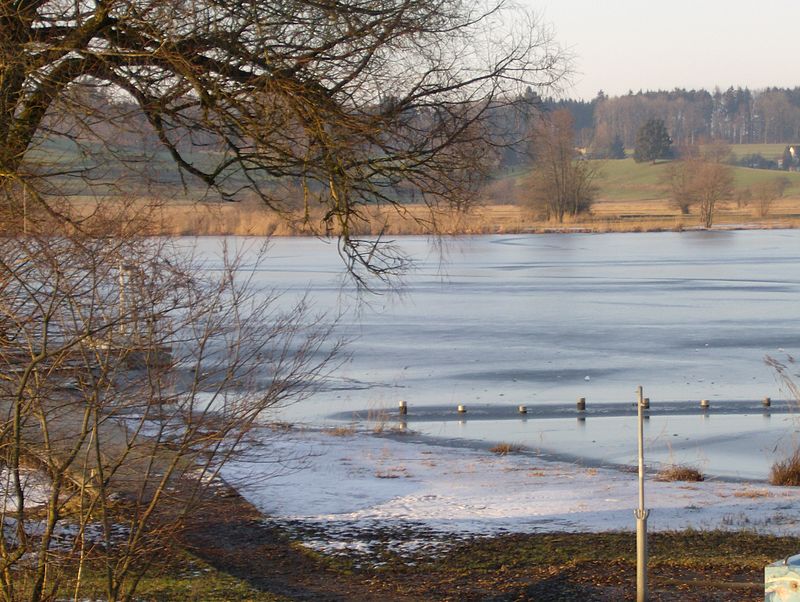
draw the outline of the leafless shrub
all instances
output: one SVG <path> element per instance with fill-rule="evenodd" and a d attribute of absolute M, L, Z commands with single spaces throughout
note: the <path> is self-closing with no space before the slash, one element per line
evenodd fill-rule
<path fill-rule="evenodd" d="M 129 597 L 149 560 L 168 549 L 192 510 L 214 498 L 223 466 L 250 449 L 253 431 L 269 419 L 271 410 L 308 396 L 329 369 L 339 344 L 328 339 L 331 326 L 311 313 L 305 300 L 281 309 L 273 292 L 255 290 L 236 250 L 223 248 L 215 270 L 205 270 L 190 253 L 168 240 L 121 235 L 30 233 L 26 236 L 0 238 L 0 458 L 5 477 L 0 484 L 0 519 L 13 536 L 0 538 L 0 589 L 5 599 L 16 599 L 17 584 L 28 583 L 31 601 L 51 598 L 60 582 L 63 559 L 78 567 L 74 594 L 80 598 L 82 566 L 102 558 L 109 600 Z M 47 481 L 44 512 L 23 486 L 26 467 L 35 466 Z"/>
<path fill-rule="evenodd" d="M 752 192 L 752 196 L 756 201 L 757 212 L 759 217 L 767 217 L 769 214 L 775 201 L 783 196 L 787 187 L 789 186 L 790 182 L 785 176 L 780 176 L 772 179 L 756 183 L 751 186 Z"/>
<path fill-rule="evenodd" d="M 576 153 L 574 141 L 573 119 L 567 110 L 559 110 L 550 115 L 543 116 L 536 124 L 531 135 L 534 152 L 534 171 L 530 181 L 530 193 L 529 204 L 539 215 L 545 219 L 563 223 L 565 217 L 576 218 L 579 214 L 588 213 L 597 192 L 596 180 L 599 172 L 596 162 L 589 161 Z"/>

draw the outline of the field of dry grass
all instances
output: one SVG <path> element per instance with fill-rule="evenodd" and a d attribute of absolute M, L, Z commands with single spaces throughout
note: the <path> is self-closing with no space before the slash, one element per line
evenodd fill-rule
<path fill-rule="evenodd" d="M 698 214 L 683 215 L 670 204 L 663 191 L 654 184 L 657 174 L 625 160 L 614 167 L 621 173 L 608 175 L 590 214 L 559 224 L 538 219 L 524 204 L 525 174 L 510 175 L 488 186 L 474 207 L 468 212 L 433 210 L 421 205 L 405 205 L 400 212 L 392 208 L 368 208 L 354 226 L 353 235 L 423 235 L 435 232 L 450 235 L 569 231 L 606 232 L 675 231 L 702 227 Z M 118 207 L 119 212 L 147 223 L 146 232 L 155 235 L 179 236 L 186 235 L 296 236 L 311 235 L 323 236 L 339 234 L 335 228 L 326 228 L 321 213 L 310 215 L 308 220 L 300 213 L 279 215 L 256 203 L 160 202 L 156 199 L 140 199 L 124 203 L 108 198 L 102 201 L 105 209 Z M 774 202 L 764 217 L 757 203 L 752 201 L 745 205 L 732 201 L 719 202 L 714 224 L 716 228 L 800 228 L 800 173 L 793 174 L 794 179 L 785 197 Z M 743 170 L 750 177 L 775 174 L 762 170 Z M 86 200 L 81 206 L 86 215 L 92 213 L 92 203 Z"/>
<path fill-rule="evenodd" d="M 326 226 L 321 212 L 307 217 L 299 212 L 295 214 L 279 214 L 257 204 L 221 203 L 168 203 L 160 204 L 149 199 L 135 201 L 125 210 L 139 215 L 148 213 L 149 225 L 147 229 L 148 234 L 173 236 L 192 235 L 292 236 L 316 236 L 339 235 L 337 227 Z M 472 234 L 496 231 L 496 226 L 492 222 L 496 208 L 480 209 L 468 213 L 433 210 L 423 206 L 406 206 L 401 211 L 387 208 L 368 209 L 352 226 L 352 233 L 358 235 L 398 234 L 422 235 L 434 232 L 446 234 Z M 518 221 L 515 216 L 519 211 L 512 207 L 508 209 L 498 208 L 501 221 Z M 90 213 L 88 206 L 84 212 Z"/>
<path fill-rule="evenodd" d="M 435 231 L 445 234 L 478 234 L 564 231 L 619 232 L 657 231 L 699 228 L 701 223 L 698 214 L 682 215 L 664 199 L 646 201 L 602 200 L 595 203 L 591 214 L 560 224 L 539 220 L 525 207 L 510 204 L 480 205 L 466 213 L 440 211 L 435 213 L 422 206 L 407 207 L 402 215 L 391 209 L 374 209 L 358 227 L 358 235 L 424 235 Z M 305 224 L 301 216 L 280 216 L 259 206 L 232 204 L 181 204 L 161 206 L 153 214 L 152 234 L 167 235 L 204 235 L 285 236 L 338 234 L 335 230 L 327 231 L 319 217 Z M 740 207 L 733 201 L 720 203 L 715 220 L 715 227 L 724 228 L 752 227 L 757 228 L 800 228 L 800 198 L 785 198 L 777 200 L 766 217 L 759 216 L 757 207 L 751 205 Z"/>

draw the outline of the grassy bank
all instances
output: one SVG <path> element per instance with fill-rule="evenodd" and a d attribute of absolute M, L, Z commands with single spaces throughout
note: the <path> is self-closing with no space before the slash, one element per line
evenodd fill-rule
<path fill-rule="evenodd" d="M 529 172 L 524 170 L 503 174 L 487 185 L 469 211 L 433 210 L 421 205 L 406 205 L 400 211 L 387 207 L 365 207 L 352 226 L 353 233 L 359 235 L 421 235 L 437 232 L 444 234 L 470 234 L 547 232 L 557 230 L 578 230 L 594 232 L 629 232 L 691 229 L 701 227 L 701 221 L 696 209 L 687 215 L 672 207 L 665 190 L 664 179 L 669 162 L 636 163 L 631 159 L 601 162 L 597 196 L 590 213 L 560 224 L 539 219 L 528 206 Z M 337 229 L 327 229 L 321 212 L 277 214 L 256 203 L 193 202 L 174 200 L 163 202 L 157 198 L 144 198 L 128 202 L 127 211 L 140 218 L 149 211 L 150 233 L 160 235 L 212 235 L 277 236 L 338 235 Z M 800 173 L 733 167 L 736 191 L 743 191 L 761 182 L 783 177 L 789 182 L 784 197 L 775 201 L 764 216 L 757 200 L 738 194 L 740 200 L 728 200 L 718 203 L 714 221 L 715 227 L 795 228 L 800 226 Z M 90 201 L 75 201 L 88 216 L 95 206 Z M 101 200 L 104 206 L 124 205 L 112 197 Z"/>
<path fill-rule="evenodd" d="M 381 529 L 362 532 L 352 545 L 326 555 L 303 546 L 299 539 L 325 537 L 310 525 L 283 527 L 271 523 L 239 495 L 225 495 L 193 512 L 182 536 L 157 557 L 137 589 L 136 600 L 225 601 L 273 602 L 286 600 L 365 601 L 465 601 L 469 600 L 610 601 L 635 599 L 636 554 L 634 533 L 548 533 L 514 534 L 449 542 L 423 551 L 399 553 L 397 544 L 406 540 L 409 532 L 400 525 L 384 524 Z M 730 601 L 745 602 L 763 600 L 763 566 L 797 552 L 797 538 L 759 535 L 751 532 L 689 531 L 650 534 L 649 578 L 652 601 Z M 67 578 L 56 598 L 103 599 L 104 593 L 100 566 L 85 566 L 83 586 L 78 593 Z M 64 575 L 76 574 L 76 568 L 67 561 L 60 565 Z M 444 541 L 431 533 L 431 542 Z"/>
<path fill-rule="evenodd" d="M 782 143 L 754 143 L 752 144 L 735 144 L 730 147 L 733 155 L 737 158 L 749 155 L 758 154 L 762 155 L 766 159 L 776 161 L 783 158 L 783 153 L 786 148 L 786 144 Z"/>
<path fill-rule="evenodd" d="M 223 534 L 217 546 L 156 566 L 142 582 L 136 599 L 148 600 L 271 601 L 288 600 L 458 600 L 615 601 L 635 598 L 635 537 L 632 533 L 511 535 L 462 543 L 437 557 L 414 555 L 402 557 L 387 549 L 365 564 L 363 557 L 344 554 L 328 557 L 299 549 L 295 543 L 263 526 L 254 527 L 238 546 L 228 547 Z M 650 600 L 727 600 L 743 602 L 763 600 L 763 567 L 796 551 L 796 539 L 759 536 L 750 533 L 690 532 L 650 534 Z M 103 597 L 100 580 L 80 592 L 84 598 Z M 63 595 L 74 593 L 67 585 Z"/>
<path fill-rule="evenodd" d="M 194 555 L 174 549 L 153 565 L 140 581 L 136 591 L 135 600 L 206 602 L 278 602 L 291 599 L 256 588 L 246 580 L 217 569 Z M 69 576 L 77 574 L 77 567 L 67 562 L 58 566 L 64 576 L 55 597 L 59 600 L 72 600 L 77 594 L 81 600 L 106 600 L 105 577 L 101 565 L 88 562 L 82 567 L 80 586 L 77 592 L 75 579 Z M 20 600 L 27 598 L 30 586 L 19 579 L 15 584 Z"/>
<path fill-rule="evenodd" d="M 422 235 L 438 232 L 446 235 L 459 234 L 538 233 L 559 231 L 618 232 L 675 231 L 702 227 L 700 218 L 697 214 L 684 215 L 670 206 L 666 199 L 641 200 L 637 198 L 626 199 L 621 196 L 612 198 L 601 198 L 594 205 L 590 214 L 559 224 L 538 219 L 524 206 L 509 203 L 478 205 L 466 213 L 442 211 L 433 212 L 422 206 L 406 206 L 402 215 L 390 208 L 375 208 L 368 211 L 364 220 L 356 224 L 354 232 L 360 235 Z M 237 204 L 182 203 L 166 205 L 154 212 L 149 234 L 178 236 L 191 235 L 296 236 L 337 235 L 336 229 L 328 232 L 319 217 L 306 224 L 300 215 L 286 217 L 274 214 L 260 206 Z M 800 228 L 800 196 L 776 201 L 768 215 L 761 217 L 754 206 L 738 206 L 733 200 L 721 203 L 716 213 L 715 228 Z"/>
<path fill-rule="evenodd" d="M 441 585 L 450 583 L 451 590 L 467 590 L 475 600 L 477 587 L 482 587 L 492 599 L 563 600 L 621 600 L 635 598 L 635 536 L 631 533 L 567 534 L 513 535 L 463 545 L 440 559 L 429 561 L 406 569 L 410 581 L 424 574 L 430 576 L 427 586 L 418 594 L 428 595 L 431 590 L 445 592 Z M 651 600 L 763 600 L 763 565 L 790 554 L 795 542 L 790 539 L 760 537 L 749 534 L 683 532 L 654 534 L 649 537 Z"/>

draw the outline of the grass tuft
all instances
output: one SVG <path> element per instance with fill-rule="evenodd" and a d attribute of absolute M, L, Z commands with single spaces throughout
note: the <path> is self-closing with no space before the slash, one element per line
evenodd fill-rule
<path fill-rule="evenodd" d="M 690 466 L 678 465 L 671 465 L 664 468 L 657 473 L 655 480 L 669 482 L 679 481 L 692 482 L 700 482 L 704 480 L 704 477 L 700 471 Z"/>
<path fill-rule="evenodd" d="M 769 480 L 771 484 L 781 486 L 800 486 L 800 448 L 789 457 L 781 461 L 775 462 L 771 468 Z"/>
<path fill-rule="evenodd" d="M 488 450 L 499 455 L 507 455 L 511 453 L 518 453 L 523 451 L 527 448 L 520 444 L 510 443 L 500 443 L 492 447 Z"/>
<path fill-rule="evenodd" d="M 748 488 L 740 491 L 733 492 L 734 497 L 756 499 L 754 498 L 772 497 L 773 495 L 769 490 L 763 489 L 752 489 Z"/>
<path fill-rule="evenodd" d="M 342 426 L 329 428 L 322 431 L 327 435 L 339 437 L 350 437 L 356 434 L 356 428 L 352 425 L 347 426 Z"/>

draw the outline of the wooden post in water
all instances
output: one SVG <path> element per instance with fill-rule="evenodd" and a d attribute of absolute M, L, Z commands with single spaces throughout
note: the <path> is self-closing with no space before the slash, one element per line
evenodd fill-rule
<path fill-rule="evenodd" d="M 650 511 L 645 508 L 644 483 L 644 477 L 643 420 L 644 401 L 642 387 L 639 385 L 637 398 L 638 414 L 638 478 L 639 506 L 634 512 L 637 522 L 636 536 L 637 544 L 637 602 L 646 602 L 648 598 L 647 566 L 648 562 L 647 535 L 647 519 Z"/>
<path fill-rule="evenodd" d="M 458 405 L 457 410 L 457 412 L 461 414 L 466 413 L 466 407 L 463 405 Z"/>
<path fill-rule="evenodd" d="M 577 410 L 581 412 L 585 411 L 586 407 L 586 397 L 582 397 L 578 399 L 577 404 Z"/>
<path fill-rule="evenodd" d="M 407 405 L 406 401 L 401 400 L 400 402 L 399 400 L 399 414 L 402 415 L 406 415 L 407 413 Z"/>
<path fill-rule="evenodd" d="M 769 397 L 765 397 L 762 402 L 762 405 L 765 407 L 770 407 L 771 405 L 771 398 Z"/>

